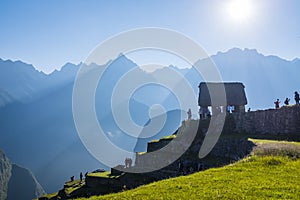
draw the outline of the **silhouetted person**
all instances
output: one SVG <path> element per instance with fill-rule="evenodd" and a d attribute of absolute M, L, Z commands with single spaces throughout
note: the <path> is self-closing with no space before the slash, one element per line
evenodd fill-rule
<path fill-rule="evenodd" d="M 70 178 L 72 183 L 73 180 L 74 182 L 74 176 L 72 176 Z"/>
<path fill-rule="evenodd" d="M 132 159 L 130 158 L 126 158 L 125 161 L 125 168 L 131 167 L 132 165 Z"/>
<path fill-rule="evenodd" d="M 191 120 L 192 117 L 192 113 L 190 108 L 187 112 L 188 116 L 188 120 Z"/>
<path fill-rule="evenodd" d="M 81 171 L 80 173 L 80 181 L 81 183 L 83 179 L 83 175 Z"/>
<path fill-rule="evenodd" d="M 280 102 L 278 98 L 274 103 L 275 104 L 275 108 L 278 109 L 279 109 Z"/>
<path fill-rule="evenodd" d="M 289 104 L 290 99 L 288 98 L 286 98 L 284 102 L 284 103 L 287 107 Z"/>
<path fill-rule="evenodd" d="M 198 113 L 199 113 L 199 118 L 202 119 L 203 117 L 203 110 L 201 106 Z"/>
<path fill-rule="evenodd" d="M 252 111 L 251 110 L 250 106 L 248 109 L 248 112 Z"/>
<path fill-rule="evenodd" d="M 178 171 L 181 172 L 182 170 L 182 165 L 181 160 L 178 164 Z"/>
<path fill-rule="evenodd" d="M 202 163 L 200 161 L 197 166 L 197 171 L 203 170 L 202 169 Z"/>
<path fill-rule="evenodd" d="M 129 157 L 128 162 L 129 168 L 133 167 L 132 166 L 132 159 L 130 158 Z"/>
<path fill-rule="evenodd" d="M 232 113 L 233 109 L 233 107 L 231 106 L 227 106 L 227 111 L 228 113 Z"/>
<path fill-rule="evenodd" d="M 194 171 L 194 170 L 193 166 L 190 166 L 189 171 L 189 173 L 193 173 Z"/>
<path fill-rule="evenodd" d="M 295 97 L 294 98 L 297 106 L 298 104 L 299 106 L 299 99 L 300 101 L 299 94 L 296 90 L 295 92 Z"/>

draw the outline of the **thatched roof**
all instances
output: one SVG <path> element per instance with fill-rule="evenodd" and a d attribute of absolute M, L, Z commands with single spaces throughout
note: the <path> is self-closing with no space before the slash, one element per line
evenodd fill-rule
<path fill-rule="evenodd" d="M 225 89 L 227 104 L 228 105 L 245 105 L 247 104 L 247 100 L 244 89 L 244 85 L 241 83 L 235 82 L 217 83 L 205 82 L 201 82 L 199 86 L 199 94 L 198 105 L 203 107 L 207 106 L 211 106 L 211 96 L 209 92 L 210 91 L 215 94 L 221 93 L 223 87 L 223 92 L 225 87 Z M 218 95 L 214 95 L 217 97 L 214 100 L 215 107 L 216 106 L 220 106 L 223 104 L 224 100 L 218 99 Z"/>

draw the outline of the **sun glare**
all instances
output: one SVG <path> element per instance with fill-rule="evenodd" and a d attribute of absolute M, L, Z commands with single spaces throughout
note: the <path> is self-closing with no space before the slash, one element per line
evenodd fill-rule
<path fill-rule="evenodd" d="M 230 16 L 232 20 L 240 22 L 244 22 L 250 19 L 250 18 L 252 14 L 252 5 L 250 0 L 233 0 L 229 3 L 228 7 L 228 11 Z"/>

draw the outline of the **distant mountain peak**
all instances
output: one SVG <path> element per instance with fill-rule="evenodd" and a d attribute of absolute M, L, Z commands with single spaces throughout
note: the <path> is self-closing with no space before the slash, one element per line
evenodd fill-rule
<path fill-rule="evenodd" d="M 76 70 L 81 66 L 82 62 L 81 62 L 78 64 L 74 64 L 70 62 L 68 62 L 62 66 L 59 70 L 55 70 L 51 73 L 49 74 L 51 74 L 55 72 L 55 73 L 63 71 L 74 70 L 74 69 Z"/>
<path fill-rule="evenodd" d="M 218 56 L 223 55 L 229 53 L 241 53 L 242 51 L 242 49 L 235 47 L 233 48 L 232 48 L 226 51 L 218 51 L 216 55 L 212 55 L 214 56 Z"/>
<path fill-rule="evenodd" d="M 222 56 L 228 56 L 228 55 L 232 56 L 236 55 L 251 56 L 258 56 L 271 58 L 275 59 L 279 59 L 285 61 L 296 63 L 300 62 L 300 59 L 298 58 L 296 58 L 292 60 L 285 59 L 277 55 L 267 55 L 260 52 L 256 49 L 246 48 L 243 49 L 235 47 L 230 49 L 229 49 L 225 51 L 218 51 L 216 55 L 212 55 L 211 57 Z"/>
<path fill-rule="evenodd" d="M 233 48 L 232 48 L 226 51 L 222 52 L 223 51 L 218 51 L 216 55 L 216 56 L 220 55 L 229 54 L 240 54 L 245 53 L 249 55 L 249 54 L 256 55 L 264 55 L 260 53 L 256 50 L 258 49 L 245 48 L 243 49 L 235 47 Z"/>
<path fill-rule="evenodd" d="M 292 60 L 292 63 L 296 63 L 300 62 L 300 59 L 298 58 L 296 58 Z"/>

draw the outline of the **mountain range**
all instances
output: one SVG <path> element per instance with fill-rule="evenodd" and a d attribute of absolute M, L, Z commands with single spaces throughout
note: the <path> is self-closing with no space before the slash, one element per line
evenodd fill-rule
<path fill-rule="evenodd" d="M 32 170 L 36 177 L 47 192 L 57 191 L 63 182 L 67 181 L 73 175 L 78 176 L 80 172 L 84 172 L 107 167 L 91 156 L 82 143 L 77 133 L 72 114 L 72 95 L 74 82 L 77 73 L 82 63 L 76 64 L 68 63 L 62 67 L 60 71 L 55 71 L 49 75 L 38 71 L 31 65 L 18 61 L 0 60 L 0 148 L 4 150 L 13 162 Z M 190 102 L 184 100 L 184 109 L 180 106 L 176 97 L 165 88 L 154 85 L 146 86 L 136 90 L 129 102 L 129 109 L 132 120 L 142 126 L 149 123 L 149 109 L 154 103 L 163 105 L 167 113 L 167 120 L 164 129 L 159 133 L 146 139 L 138 139 L 123 133 L 115 122 L 111 109 L 111 98 L 114 87 L 123 75 L 139 66 L 122 54 L 118 59 L 113 62 L 105 72 L 105 76 L 99 81 L 95 97 L 96 103 L 95 107 L 98 120 L 110 141 L 120 147 L 129 151 L 145 151 L 147 141 L 174 133 L 181 122 L 182 110 L 186 110 Z M 273 107 L 273 103 L 278 97 L 283 102 L 284 98 L 289 97 L 293 100 L 293 93 L 300 90 L 300 80 L 298 76 L 300 69 L 300 59 L 288 61 L 275 56 L 265 56 L 252 49 L 241 49 L 235 48 L 227 51 L 218 53 L 210 57 L 218 68 L 224 81 L 231 82 L 244 82 L 249 107 L 253 110 Z M 138 68 L 136 77 L 152 80 L 159 76 L 171 78 L 168 72 L 167 68 L 175 69 L 192 87 L 196 97 L 198 93 L 198 85 L 203 79 L 191 68 L 178 68 L 170 65 L 150 73 Z M 192 105 L 193 118 L 197 118 L 197 105 Z M 198 61 L 195 65 L 206 65 L 206 58 Z M 105 68 L 94 64 L 84 67 L 97 68 Z"/>

